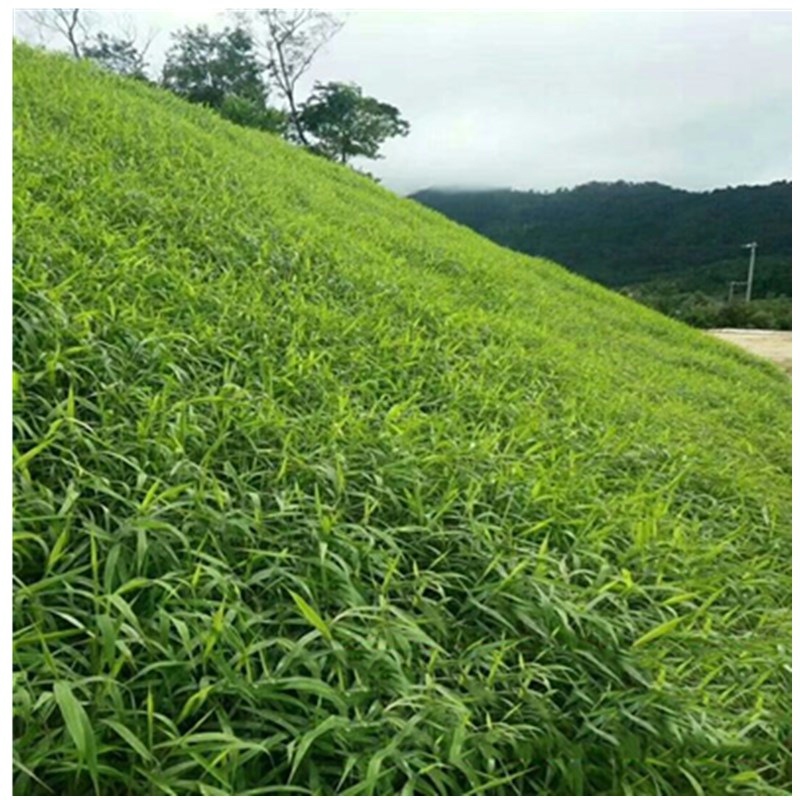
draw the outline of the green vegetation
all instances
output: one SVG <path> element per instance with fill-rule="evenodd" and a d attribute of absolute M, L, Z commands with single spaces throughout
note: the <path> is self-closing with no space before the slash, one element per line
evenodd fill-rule
<path fill-rule="evenodd" d="M 622 290 L 624 294 L 665 314 L 700 328 L 750 328 L 772 330 L 792 330 L 792 308 L 791 299 L 786 297 L 753 299 L 748 303 L 739 297 L 730 301 L 698 292 L 682 292 L 665 282 L 655 282 L 632 287 Z"/>
<path fill-rule="evenodd" d="M 380 159 L 380 148 L 388 138 L 407 135 L 411 127 L 395 106 L 364 95 L 360 85 L 342 82 L 315 83 L 312 94 L 303 102 L 298 96 L 297 87 L 318 53 L 344 24 L 333 15 L 317 9 L 262 9 L 228 11 L 228 16 L 235 24 L 213 33 L 205 24 L 172 32 L 172 42 L 158 84 L 186 100 L 214 110 L 225 119 L 240 126 L 275 133 L 321 157 L 344 164 L 354 157 Z M 75 59 L 87 59 L 118 75 L 149 81 L 144 58 L 150 40 L 139 50 L 133 30 L 121 38 L 104 32 L 92 33 L 95 24 L 91 10 L 59 9 L 32 9 L 25 14 L 41 33 L 56 34 L 67 41 Z M 283 100 L 283 109 L 272 105 L 272 94 Z M 376 180 L 369 172 L 358 170 Z"/>
<path fill-rule="evenodd" d="M 225 118 L 240 125 L 275 132 L 282 132 L 286 126 L 285 114 L 267 105 L 269 88 L 262 79 L 263 65 L 258 58 L 252 33 L 241 27 L 228 28 L 212 34 L 204 24 L 194 29 L 187 28 L 172 35 L 173 43 L 167 54 L 162 75 L 161 85 L 190 102 L 201 104 L 216 110 Z"/>
<path fill-rule="evenodd" d="M 313 91 L 305 102 L 297 101 L 296 83 L 308 69 L 316 53 L 342 26 L 332 15 L 312 9 L 259 9 L 246 14 L 235 13 L 240 24 L 212 35 L 205 25 L 175 33 L 163 72 L 162 85 L 185 99 L 215 109 L 226 119 L 242 126 L 281 134 L 316 155 L 344 164 L 355 157 L 378 159 L 380 148 L 388 138 L 407 135 L 410 127 L 394 106 L 364 95 L 359 85 L 339 82 L 315 83 Z M 267 101 L 271 88 L 287 103 L 285 111 L 269 106 Z M 258 37 L 266 43 L 259 48 Z"/>
<path fill-rule="evenodd" d="M 699 327 L 739 326 L 791 329 L 791 183 L 784 181 L 765 186 L 732 188 L 707 192 L 686 192 L 655 183 L 631 184 L 620 181 L 616 183 L 590 183 L 573 189 L 547 193 L 510 191 L 455 191 L 425 190 L 412 197 L 504 245 L 528 254 L 549 258 L 607 286 L 618 289 L 662 312 Z M 756 239 L 759 245 L 752 297 L 759 301 L 746 308 L 741 301 L 741 287 L 733 303 L 728 302 L 730 281 L 745 281 L 749 256 L 740 245 Z"/>
<path fill-rule="evenodd" d="M 310 148 L 312 152 L 343 164 L 355 157 L 379 159 L 379 149 L 386 139 L 408 134 L 410 127 L 407 121 L 401 118 L 398 108 L 365 96 L 358 85 L 332 82 L 327 84 L 316 83 L 312 94 L 300 112 L 300 119 L 306 135 L 316 141 Z"/>
<path fill-rule="evenodd" d="M 744 280 L 746 276 L 746 260 L 740 257 L 738 261 L 728 260 L 706 265 L 700 270 L 686 273 L 676 278 L 659 278 L 622 288 L 623 293 L 663 313 L 700 328 L 755 328 L 779 330 L 792 330 L 791 275 L 791 255 L 758 257 L 753 283 L 753 298 L 748 304 L 744 299 L 744 288 L 739 285 L 731 298 L 730 281 L 732 277 Z"/>
<path fill-rule="evenodd" d="M 146 71 L 147 64 L 144 59 L 144 54 L 139 52 L 132 40 L 100 32 L 84 46 L 82 56 L 117 74 L 140 80 L 147 80 Z M 51 9 L 55 13 L 63 13 L 64 9 Z M 73 13 L 79 10 L 72 9 Z"/>
<path fill-rule="evenodd" d="M 790 792 L 790 382 L 774 367 L 541 260 L 510 252 L 353 173 L 155 88 L 105 73 L 90 64 L 14 47 L 14 788 L 16 794 L 784 794 Z"/>

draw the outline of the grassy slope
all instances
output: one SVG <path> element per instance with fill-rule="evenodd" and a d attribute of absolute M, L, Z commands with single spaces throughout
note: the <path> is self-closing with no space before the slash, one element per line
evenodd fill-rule
<path fill-rule="evenodd" d="M 512 253 L 348 171 L 146 87 L 99 75 L 88 67 L 16 47 L 14 76 L 15 788 L 20 793 L 354 792 L 359 793 L 751 793 L 789 790 L 790 385 L 776 369 L 544 262 Z"/>

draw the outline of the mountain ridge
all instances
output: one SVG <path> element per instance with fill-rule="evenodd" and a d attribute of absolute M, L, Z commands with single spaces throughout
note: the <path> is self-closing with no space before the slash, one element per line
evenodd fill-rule
<path fill-rule="evenodd" d="M 791 296 L 791 181 L 776 181 L 769 184 L 691 192 L 655 182 L 636 183 L 621 181 L 585 183 L 572 189 L 547 192 L 505 190 L 457 192 L 432 189 L 415 193 L 410 196 L 504 245 L 521 252 L 547 257 L 607 286 L 617 287 L 679 276 L 721 261 L 736 259 L 745 240 L 758 240 L 760 256 L 781 260 L 759 287 L 762 291 Z M 712 289 L 725 292 L 728 286 L 716 280 Z"/>

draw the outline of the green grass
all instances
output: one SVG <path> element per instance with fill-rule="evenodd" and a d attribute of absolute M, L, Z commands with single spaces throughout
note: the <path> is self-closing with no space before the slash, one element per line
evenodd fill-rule
<path fill-rule="evenodd" d="M 777 369 L 551 265 L 512 253 L 355 174 L 148 87 L 103 75 L 89 66 L 17 46 L 14 55 L 14 789 L 18 794 L 785 794 L 790 792 L 790 384 Z"/>

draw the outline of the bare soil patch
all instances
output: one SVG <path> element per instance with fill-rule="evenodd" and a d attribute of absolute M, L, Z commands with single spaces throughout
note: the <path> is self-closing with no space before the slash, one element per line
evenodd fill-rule
<path fill-rule="evenodd" d="M 792 352 L 791 348 L 792 332 L 756 329 L 725 329 L 712 329 L 708 332 L 716 337 L 739 346 L 758 356 L 771 360 L 783 368 L 791 375 L 792 367 Z"/>

